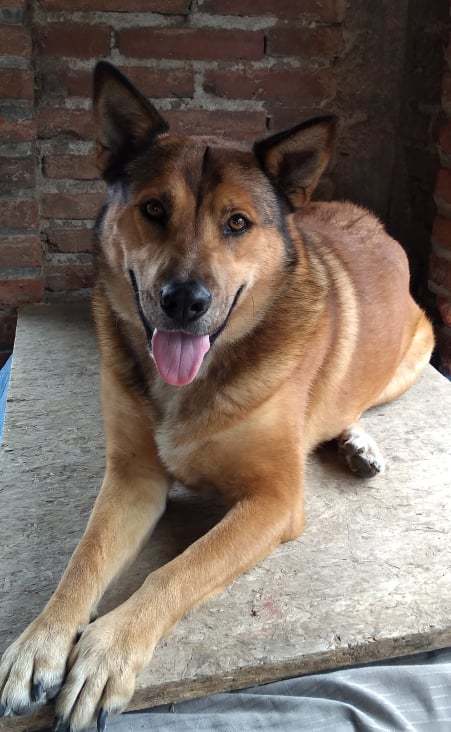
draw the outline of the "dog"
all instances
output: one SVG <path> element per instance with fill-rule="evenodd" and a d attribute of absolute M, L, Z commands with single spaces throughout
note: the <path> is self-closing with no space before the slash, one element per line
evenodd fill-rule
<path fill-rule="evenodd" d="M 102 405 L 106 437 L 106 474 L 85 532 L 57 588 L 43 611 L 6 651 L 0 664 L 1 713 L 14 713 L 49 697 L 60 686 L 56 702 L 57 729 L 81 730 L 97 720 L 98 730 L 104 731 L 108 715 L 124 710 L 133 695 L 136 675 L 150 662 L 156 644 L 189 609 L 206 600 L 271 552 L 278 544 L 297 538 L 303 529 L 303 474 L 306 457 L 319 443 L 335 439 L 352 470 L 370 476 L 383 470 L 383 458 L 375 442 L 360 428 L 359 417 L 369 408 L 395 399 L 412 385 L 429 359 L 434 342 L 431 324 L 409 294 L 409 269 L 404 251 L 370 212 L 349 202 L 312 202 L 311 196 L 332 155 L 337 125 L 333 116 L 315 118 L 254 144 L 253 149 L 171 134 L 164 118 L 114 66 L 100 61 L 94 73 L 94 111 L 98 129 L 98 162 L 109 193 L 97 223 L 97 281 L 93 297 L 93 310 L 101 356 Z M 164 511 L 168 489 L 174 478 L 196 491 L 211 486 L 221 493 L 229 508 L 221 521 L 174 560 L 151 573 L 140 588 L 122 605 L 91 622 L 96 605 L 111 580 L 135 556 Z"/>

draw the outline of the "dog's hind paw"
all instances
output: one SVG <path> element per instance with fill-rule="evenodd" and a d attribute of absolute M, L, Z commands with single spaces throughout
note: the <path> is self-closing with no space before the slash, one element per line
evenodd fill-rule
<path fill-rule="evenodd" d="M 385 468 L 385 460 L 374 439 L 359 426 L 356 424 L 352 425 L 341 434 L 338 439 L 339 452 L 344 458 L 351 471 L 362 477 L 368 478 L 384 472 Z"/>

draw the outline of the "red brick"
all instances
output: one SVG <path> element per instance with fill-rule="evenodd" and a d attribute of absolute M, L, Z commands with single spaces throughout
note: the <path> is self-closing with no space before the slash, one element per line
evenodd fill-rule
<path fill-rule="evenodd" d="M 451 122 L 449 121 L 445 126 L 441 128 L 439 135 L 439 144 L 442 149 L 445 153 L 451 154 Z"/>
<path fill-rule="evenodd" d="M 445 325 L 451 328 L 451 300 L 440 295 L 437 299 L 437 305 L 442 319 Z"/>
<path fill-rule="evenodd" d="M 62 57 L 95 58 L 109 54 L 110 45 L 110 28 L 103 25 L 91 25 L 65 23 L 54 23 L 38 26 L 37 40 L 42 54 L 45 55 Z"/>
<path fill-rule="evenodd" d="M 451 378 L 451 333 L 449 329 L 442 328 L 439 334 L 438 339 L 438 344 L 439 348 L 441 371 Z"/>
<path fill-rule="evenodd" d="M 324 111 L 319 107 L 309 104 L 305 106 L 301 104 L 295 108 L 286 108 L 280 105 L 270 105 L 267 105 L 270 119 L 270 128 L 271 132 L 276 132 L 288 129 L 302 122 L 308 118 L 317 115 L 324 114 Z"/>
<path fill-rule="evenodd" d="M 340 52 L 342 45 L 342 32 L 337 28 L 328 28 L 324 27 L 306 28 L 275 27 L 269 30 L 267 34 L 267 44 L 266 53 L 269 55 L 294 56 L 304 58 L 309 58 L 334 57 Z"/>
<path fill-rule="evenodd" d="M 451 249 L 451 221 L 441 216 L 436 216 L 433 226 L 432 235 L 433 240 L 442 247 Z"/>
<path fill-rule="evenodd" d="M 59 76 L 51 74 L 53 86 L 52 91 L 59 91 L 61 94 L 65 92 L 68 96 L 91 97 L 92 93 L 92 72 L 90 71 L 70 69 L 66 69 L 64 73 Z M 48 82 L 46 78 L 44 82 Z"/>
<path fill-rule="evenodd" d="M 0 310 L 0 344 L 2 348 L 9 346 L 10 348 L 14 341 L 17 319 L 17 313 L 10 310 Z"/>
<path fill-rule="evenodd" d="M 35 163 L 32 157 L 19 158 L 9 157 L 0 157 L 0 189 L 6 192 L 13 187 L 27 188 L 32 186 L 34 182 L 35 172 Z"/>
<path fill-rule="evenodd" d="M 257 0 L 210 0 L 203 0 L 199 8 L 201 12 L 209 12 L 224 15 L 230 14 L 235 15 L 255 15 L 259 16 L 264 14 L 275 15 L 280 18 L 290 18 L 297 19 L 303 15 L 318 21 L 334 23 L 340 22 L 344 19 L 346 7 L 346 0 L 276 0 Z"/>
<path fill-rule="evenodd" d="M 441 169 L 438 174 L 435 191 L 435 195 L 440 199 L 446 203 L 451 204 L 451 172 L 445 169 Z"/>
<path fill-rule="evenodd" d="M 164 112 L 165 119 L 169 122 L 172 131 L 182 134 L 191 135 L 207 135 L 222 136 L 233 139 L 254 138 L 264 135 L 266 131 L 266 116 L 264 112 L 237 112 L 216 110 L 212 111 L 204 110 L 177 110 Z"/>
<path fill-rule="evenodd" d="M 0 25 L 0 54 L 4 55 L 23 56 L 27 56 L 31 55 L 31 43 L 30 34 L 22 26 Z"/>
<path fill-rule="evenodd" d="M 57 193 L 47 193 L 42 196 L 41 203 L 41 215 L 46 218 L 67 219 L 91 219 L 95 217 L 99 208 L 104 200 L 104 196 L 100 193 Z"/>
<path fill-rule="evenodd" d="M 204 86 L 206 91 L 217 96 L 241 99 L 251 99 L 284 101 L 298 99 L 303 103 L 322 100 L 326 97 L 334 97 L 336 92 L 336 82 L 331 72 L 327 71 L 310 72 L 295 68 L 289 69 L 273 68 L 267 69 L 247 69 L 242 72 L 237 71 L 213 70 L 206 72 Z"/>
<path fill-rule="evenodd" d="M 444 288 L 449 292 L 451 292 L 451 260 L 445 259 L 434 253 L 431 256 L 430 261 L 429 278 L 437 285 Z"/>
<path fill-rule="evenodd" d="M 92 114 L 89 110 L 74 110 L 62 108 L 44 107 L 39 110 L 37 117 L 38 133 L 39 138 L 50 138 L 62 135 L 69 135 L 77 138 L 86 139 L 93 139 L 95 135 L 95 126 Z"/>
<path fill-rule="evenodd" d="M 83 228 L 72 229 L 60 228 L 53 228 L 46 231 L 49 249 L 65 253 L 79 253 L 92 251 L 93 247 L 93 229 Z"/>
<path fill-rule="evenodd" d="M 95 156 L 71 155 L 48 155 L 44 157 L 43 166 L 44 174 L 49 178 L 83 180 L 90 180 L 98 178 L 100 175 L 95 163 Z"/>
<path fill-rule="evenodd" d="M 79 10 L 98 11 L 123 11 L 132 12 L 143 11 L 167 14 L 185 14 L 189 11 L 190 0 L 40 0 L 40 3 L 43 8 L 49 10 L 64 10 L 75 11 Z"/>
<path fill-rule="evenodd" d="M 165 28 L 156 30 L 152 28 L 135 28 L 118 31 L 118 45 L 120 52 L 131 57 L 148 58 L 207 59 L 258 59 L 264 56 L 264 37 L 262 32 L 256 31 L 184 28 Z"/>
<path fill-rule="evenodd" d="M 63 99 L 69 96 L 91 97 L 92 93 L 92 70 L 71 69 L 67 63 L 61 64 L 56 61 L 54 66 L 48 62 L 39 69 L 40 100 L 42 108 L 47 104 L 56 103 L 55 98 Z"/>
<path fill-rule="evenodd" d="M 39 277 L 34 278 L 12 279 L 0 281 L 0 306 L 16 306 L 27 303 L 38 302 L 42 300 L 44 289 L 43 280 Z"/>
<path fill-rule="evenodd" d="M 19 229 L 32 228 L 36 228 L 38 224 L 38 210 L 36 201 L 33 199 L 24 199 L 2 199 L 0 210 L 0 227 L 19 228 Z"/>
<path fill-rule="evenodd" d="M 192 70 L 180 69 L 167 69 L 163 72 L 158 69 L 128 66 L 119 66 L 120 70 L 129 77 L 132 82 L 147 96 L 160 98 L 173 97 L 192 97 L 194 92 L 194 76 Z M 65 90 L 68 95 L 90 97 L 92 93 L 92 73 L 84 70 L 67 70 L 64 80 L 60 80 L 60 88 Z"/>
<path fill-rule="evenodd" d="M 442 104 L 445 110 L 450 114 L 451 112 L 451 72 L 448 72 L 443 75 L 442 84 Z"/>
<path fill-rule="evenodd" d="M 4 98 L 8 98 L 33 99 L 33 76 L 31 72 L 20 69 L 0 69 L 0 82 L 1 96 Z"/>
<path fill-rule="evenodd" d="M 2 116 L 0 116 L 0 140 L 3 142 L 8 141 L 10 142 L 29 141 L 34 139 L 36 135 L 36 124 L 34 120 L 12 120 Z"/>
<path fill-rule="evenodd" d="M 52 291 L 76 290 L 93 287 L 94 282 L 94 267 L 92 262 L 84 262 L 80 263 L 48 263 L 45 268 L 46 288 Z"/>
<path fill-rule="evenodd" d="M 192 97 L 194 93 L 194 75 L 192 70 L 188 69 L 167 69 L 163 72 L 159 69 L 154 69 L 141 67 L 119 66 L 120 70 L 130 78 L 130 79 L 146 96 L 159 98 L 170 97 Z"/>
<path fill-rule="evenodd" d="M 38 236 L 19 236 L 4 236 L 0 237 L 0 267 L 37 267 L 41 266 L 42 260 L 42 249 L 40 240 Z"/>

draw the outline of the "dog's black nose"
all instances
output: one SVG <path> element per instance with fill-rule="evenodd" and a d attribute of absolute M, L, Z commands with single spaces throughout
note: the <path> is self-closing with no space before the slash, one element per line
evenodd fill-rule
<path fill-rule="evenodd" d="M 204 285 L 197 281 L 186 281 L 184 282 L 172 282 L 164 286 L 160 291 L 160 303 L 162 308 L 166 315 L 172 319 L 177 325 L 184 326 L 195 321 L 208 311 L 212 298 L 211 292 Z"/>

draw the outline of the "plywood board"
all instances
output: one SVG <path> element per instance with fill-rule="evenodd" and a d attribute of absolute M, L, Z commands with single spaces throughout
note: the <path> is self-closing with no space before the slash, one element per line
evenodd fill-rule
<path fill-rule="evenodd" d="M 302 537 L 277 549 L 273 555 L 234 582 L 225 592 L 189 614 L 157 649 L 150 667 L 140 675 L 131 708 L 140 708 L 335 667 L 451 645 L 451 384 L 430 367 L 417 385 L 396 403 L 373 410 L 364 421 L 382 448 L 389 464 L 386 474 L 368 482 L 354 477 L 339 463 L 333 450 L 323 449 L 309 460 L 306 495 L 307 524 Z M 44 606 L 82 532 L 102 477 L 104 457 L 98 398 L 98 358 L 88 310 L 79 306 L 33 306 L 23 310 L 19 321 L 1 466 L 0 502 L 0 653 Z M 178 488 L 173 492 L 167 513 L 141 555 L 108 593 L 100 609 L 110 608 L 127 597 L 152 569 L 176 555 L 220 518 L 222 509 L 213 500 L 201 499 Z M 27 716 L 0 720 L 0 729 L 30 731 L 47 726 L 52 718 L 50 708 Z"/>

